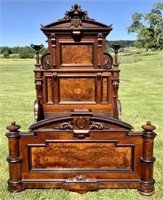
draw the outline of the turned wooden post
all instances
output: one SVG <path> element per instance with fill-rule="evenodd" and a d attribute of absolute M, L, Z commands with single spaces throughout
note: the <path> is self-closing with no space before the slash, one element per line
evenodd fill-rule
<path fill-rule="evenodd" d="M 101 68 L 102 64 L 103 52 L 103 48 L 102 50 L 103 46 L 103 34 L 102 33 L 98 33 L 98 68 Z"/>
<path fill-rule="evenodd" d="M 35 74 L 35 78 L 36 92 L 37 99 L 38 101 L 42 101 L 42 73 L 40 69 L 41 69 L 41 66 L 39 60 L 39 53 L 40 49 L 44 46 L 42 45 L 37 45 L 31 44 L 31 47 L 35 50 L 36 54 L 36 58 L 35 71 L 34 69 Z"/>
<path fill-rule="evenodd" d="M 114 60 L 114 67 L 118 66 L 117 67 L 119 66 L 118 59 L 118 50 L 123 46 L 120 44 L 112 44 L 111 47 L 112 49 L 113 47 L 115 55 Z"/>
<path fill-rule="evenodd" d="M 114 55 L 113 71 L 112 70 L 113 76 L 112 80 L 113 90 L 113 117 L 119 119 L 121 118 L 120 108 L 117 107 L 120 107 L 120 100 L 119 102 L 118 97 L 119 81 L 119 73 L 120 73 L 118 61 L 118 51 L 122 46 L 119 44 L 114 44 L 110 46 L 114 49 L 115 57 Z"/>
<path fill-rule="evenodd" d="M 34 73 L 35 73 L 35 81 L 36 95 L 37 99 L 35 100 L 34 107 L 34 112 L 35 122 L 39 121 L 40 120 L 44 118 L 41 115 L 41 106 L 43 93 L 42 88 L 42 82 L 43 82 L 42 78 L 41 63 L 40 65 L 39 52 L 42 47 L 43 49 L 43 45 L 41 44 L 42 45 L 37 45 L 31 44 L 31 47 L 35 50 L 36 56 L 36 61 Z"/>
<path fill-rule="evenodd" d="M 144 129 L 142 137 L 143 137 L 143 151 L 141 159 L 140 157 L 141 165 L 141 180 L 139 189 L 138 189 L 140 194 L 148 196 L 152 195 L 154 192 L 154 185 L 155 181 L 153 178 L 153 167 L 155 159 L 155 157 L 153 157 L 154 137 L 155 138 L 157 134 L 153 131 L 156 127 L 152 125 L 150 121 L 148 121 L 147 124 L 143 125 L 142 128 Z"/>
<path fill-rule="evenodd" d="M 11 192 L 18 192 L 24 189 L 23 186 L 22 178 L 21 165 L 22 159 L 19 154 L 19 139 L 20 137 L 18 129 L 21 127 L 14 122 L 12 122 L 10 126 L 5 127 L 10 131 L 6 133 L 6 137 L 8 138 L 9 154 L 9 157 L 7 157 L 7 160 L 9 164 L 9 175 L 8 186 L 8 190 Z"/>
<path fill-rule="evenodd" d="M 52 53 L 52 57 L 50 65 L 54 67 L 55 69 L 56 67 L 56 36 L 53 32 L 51 35 L 51 38 L 49 39 L 50 45 L 49 45 L 51 48 Z"/>

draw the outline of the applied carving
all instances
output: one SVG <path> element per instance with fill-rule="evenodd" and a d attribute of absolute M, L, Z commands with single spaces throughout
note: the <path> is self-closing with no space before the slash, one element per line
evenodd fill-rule
<path fill-rule="evenodd" d="M 66 179 L 66 182 L 81 182 L 90 181 L 94 180 L 94 181 L 97 179 L 91 179 L 82 174 L 80 174 L 72 178 Z"/>
<path fill-rule="evenodd" d="M 90 20 L 94 21 L 94 19 L 89 18 L 88 15 L 87 11 L 83 11 L 81 8 L 82 7 L 77 4 L 74 4 L 74 7 L 73 5 L 70 11 L 66 11 L 65 14 L 64 18 L 58 20 L 58 21 L 71 20 L 71 24 L 70 28 L 81 28 L 82 26 L 82 20 Z"/>
<path fill-rule="evenodd" d="M 65 122 L 61 124 L 60 125 L 58 128 L 60 130 L 73 130 L 73 122 Z"/>
<path fill-rule="evenodd" d="M 83 118 L 82 116 L 76 119 L 76 126 L 81 129 L 85 128 L 87 124 L 87 122 L 86 118 Z"/>
<path fill-rule="evenodd" d="M 104 125 L 98 122 L 89 122 L 91 123 L 90 130 L 102 130 L 109 129 L 109 125 L 108 127 L 104 127 Z"/>
<path fill-rule="evenodd" d="M 43 69 L 50 69 L 51 68 L 50 63 L 50 53 L 48 53 L 50 52 L 46 53 L 42 56 L 41 63 Z"/>
<path fill-rule="evenodd" d="M 53 129 L 60 130 L 73 130 L 74 128 L 74 122 L 78 128 L 82 129 L 86 127 L 88 123 L 89 125 L 90 123 L 90 127 L 87 129 L 92 130 L 105 130 L 111 128 L 108 126 L 104 126 L 102 123 L 98 122 L 87 121 L 86 118 L 85 118 L 81 116 L 77 118 L 76 121 L 73 120 L 69 122 L 64 122 L 62 123 L 58 126 L 53 128 Z"/>
<path fill-rule="evenodd" d="M 36 79 L 35 81 L 36 89 L 39 89 L 37 90 L 42 89 L 42 79 Z"/>
<path fill-rule="evenodd" d="M 68 122 L 70 123 L 63 123 L 59 126 L 59 130 L 64 130 L 68 129 L 69 130 L 73 130 L 72 122 Z"/>
<path fill-rule="evenodd" d="M 113 88 L 114 90 L 118 90 L 119 86 L 119 79 L 113 79 Z"/>
<path fill-rule="evenodd" d="M 69 28 L 80 28 L 82 26 L 81 19 L 72 19 L 71 22 L 71 27 Z"/>
<path fill-rule="evenodd" d="M 113 64 L 113 59 L 111 55 L 107 53 L 104 53 L 103 56 L 103 68 L 106 69 L 111 69 Z"/>

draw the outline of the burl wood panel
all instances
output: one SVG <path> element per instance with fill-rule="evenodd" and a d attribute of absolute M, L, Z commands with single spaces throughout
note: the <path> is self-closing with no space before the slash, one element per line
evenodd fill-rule
<path fill-rule="evenodd" d="M 74 168 L 85 169 L 83 168 L 89 169 L 93 168 L 94 169 L 106 169 L 110 170 L 131 169 L 132 161 L 131 162 L 132 147 L 118 147 L 113 143 L 48 143 L 46 147 L 31 147 L 31 165 L 32 169 L 36 169 L 43 168 L 41 169 L 51 168 L 55 169 L 60 168 Z"/>
<path fill-rule="evenodd" d="M 83 65 L 88 64 L 93 64 L 92 59 L 92 44 L 82 45 L 81 44 L 79 45 L 72 44 L 68 45 L 67 44 L 65 45 L 61 45 L 61 64 L 85 64 Z"/>
<path fill-rule="evenodd" d="M 104 77 L 102 80 L 102 101 L 103 103 L 107 103 L 108 101 L 108 86 L 109 82 L 107 81 L 109 81 L 108 77 Z"/>
<path fill-rule="evenodd" d="M 46 94 L 47 98 L 46 99 L 47 103 L 53 103 L 54 99 L 53 101 L 53 95 L 54 97 L 53 92 L 52 79 L 51 77 L 47 77 L 46 79 L 46 83 L 47 87 L 46 90 Z"/>
<path fill-rule="evenodd" d="M 80 78 L 76 77 L 78 78 L 60 78 L 59 80 L 60 102 L 80 102 L 78 103 L 85 102 L 90 102 L 95 103 L 96 99 L 96 79 L 94 78 Z"/>

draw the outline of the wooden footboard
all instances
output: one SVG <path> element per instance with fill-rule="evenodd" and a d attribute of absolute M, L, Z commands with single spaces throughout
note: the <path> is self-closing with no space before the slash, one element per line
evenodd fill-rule
<path fill-rule="evenodd" d="M 121 121 L 111 118 L 105 118 L 94 116 L 89 112 L 82 112 L 78 111 L 67 117 L 47 119 L 34 124 L 30 127 L 28 132 L 18 132 L 20 126 L 13 122 L 6 128 L 10 131 L 6 133 L 9 143 L 9 156 L 7 160 L 9 164 L 9 171 L 8 190 L 11 192 L 18 192 L 27 188 L 63 188 L 67 190 L 75 191 L 80 193 L 97 190 L 101 188 L 137 188 L 141 195 L 152 195 L 154 192 L 153 165 L 155 159 L 153 156 L 153 146 L 154 140 L 156 133 L 152 131 L 156 128 L 149 122 L 143 126 L 143 132 L 131 132 L 132 126 Z"/>

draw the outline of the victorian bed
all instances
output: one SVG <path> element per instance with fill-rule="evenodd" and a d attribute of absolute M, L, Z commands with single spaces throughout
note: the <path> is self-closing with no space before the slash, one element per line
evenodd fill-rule
<path fill-rule="evenodd" d="M 11 192 L 18 192 L 28 188 L 62 188 L 69 190 L 76 191 L 80 193 L 98 190 L 102 188 L 137 188 L 142 195 L 152 195 L 154 191 L 153 166 L 155 159 L 153 156 L 153 145 L 156 134 L 154 131 L 155 127 L 148 121 L 143 127 L 143 132 L 134 132 L 131 125 L 121 120 L 121 108 L 118 96 L 119 77 L 118 52 L 120 45 L 112 45 L 114 52 L 114 58 L 105 51 L 106 41 L 106 37 L 112 29 L 112 27 L 98 22 L 88 17 L 87 11 L 82 11 L 79 5 L 74 5 L 70 11 L 66 12 L 64 18 L 45 26 L 41 26 L 41 29 L 48 39 L 48 52 L 42 56 L 40 61 L 39 51 L 43 45 L 32 45 L 36 52 L 35 76 L 36 94 L 36 99 L 34 105 L 35 123 L 30 126 L 28 132 L 19 132 L 20 126 L 13 122 L 6 128 L 9 130 L 6 134 L 9 144 L 9 156 L 7 160 L 9 164 L 9 171 L 8 190 Z"/>

